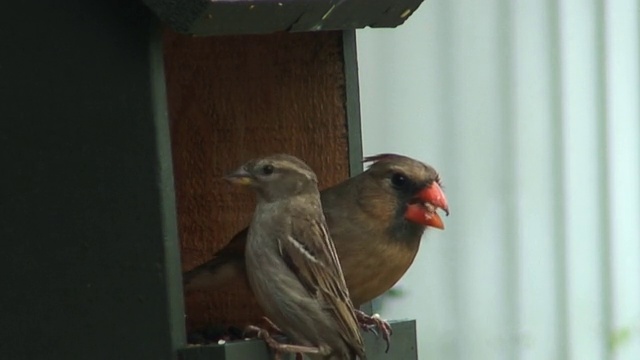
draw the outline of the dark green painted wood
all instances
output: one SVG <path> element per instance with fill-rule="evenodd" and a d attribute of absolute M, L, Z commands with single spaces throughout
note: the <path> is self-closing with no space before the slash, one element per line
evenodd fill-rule
<path fill-rule="evenodd" d="M 381 338 L 377 337 L 370 333 L 365 334 L 365 342 L 368 360 L 417 360 L 416 324 L 415 320 L 399 320 L 395 321 L 390 321 L 393 330 L 393 334 L 391 338 L 391 344 L 388 353 L 385 354 L 386 344 Z"/>
<path fill-rule="evenodd" d="M 363 166 L 362 161 L 363 157 L 362 140 L 359 81 L 357 54 L 356 30 L 345 30 L 343 33 L 343 47 L 344 67 L 346 87 L 345 93 L 346 97 L 346 111 L 348 134 L 350 176 L 355 176 L 363 171 Z"/>
<path fill-rule="evenodd" d="M 162 20 L 178 32 L 204 36 L 210 35 L 270 33 L 280 31 L 301 31 L 340 30 L 370 27 L 395 27 L 404 23 L 417 9 L 424 0 L 264 0 L 260 1 L 250 0 L 192 0 L 188 1 L 174 0 L 143 0 Z"/>
<path fill-rule="evenodd" d="M 402 321 L 390 321 L 393 331 L 391 346 L 388 353 L 385 353 L 386 343 L 381 339 L 370 333 L 364 333 L 367 356 L 369 360 L 417 360 L 416 328 L 416 324 L 414 320 L 406 320 Z M 232 342 L 221 345 L 193 346 L 180 351 L 180 360 L 266 360 L 272 359 L 263 341 L 255 340 Z M 293 360 L 294 356 L 287 356 L 282 360 Z"/>
<path fill-rule="evenodd" d="M 25 0 L 0 2 L 0 13 L 5 14 L 0 33 L 0 160 L 3 169 L 0 184 L 1 221 L 3 294 L 0 298 L 0 358 L 7 359 L 176 359 L 177 348 L 184 346 L 184 325 L 172 174 L 159 31 L 149 10 L 137 1 L 71 0 L 61 2 Z"/>
<path fill-rule="evenodd" d="M 180 351 L 179 356 L 179 360 L 250 360 L 270 360 L 273 358 L 263 341 L 259 340 L 247 340 L 245 341 L 239 341 L 231 342 L 221 345 L 191 346 Z M 294 360 L 294 356 L 290 354 L 283 354 L 281 360 Z"/>

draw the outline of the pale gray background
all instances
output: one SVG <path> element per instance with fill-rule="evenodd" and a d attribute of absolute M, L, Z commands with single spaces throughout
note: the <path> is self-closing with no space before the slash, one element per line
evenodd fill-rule
<path fill-rule="evenodd" d="M 445 231 L 429 230 L 415 264 L 399 284 L 405 296 L 387 301 L 382 314 L 386 318 L 417 318 L 420 359 L 519 359 L 534 360 L 557 359 L 640 359 L 640 141 L 639 4 L 637 0 L 594 1 L 590 0 L 427 0 L 405 25 L 397 29 L 358 31 L 364 146 L 365 155 L 397 151 L 434 165 L 441 173 L 452 212 Z"/>

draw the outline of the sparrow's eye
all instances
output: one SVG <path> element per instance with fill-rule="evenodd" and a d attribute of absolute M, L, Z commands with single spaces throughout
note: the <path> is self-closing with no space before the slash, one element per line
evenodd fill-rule
<path fill-rule="evenodd" d="M 408 182 L 406 176 L 400 173 L 393 173 L 391 179 L 392 185 L 398 188 L 404 187 L 407 183 Z"/>
<path fill-rule="evenodd" d="M 274 171 L 274 167 L 271 165 L 265 165 L 262 167 L 262 171 L 264 175 L 271 175 Z"/>

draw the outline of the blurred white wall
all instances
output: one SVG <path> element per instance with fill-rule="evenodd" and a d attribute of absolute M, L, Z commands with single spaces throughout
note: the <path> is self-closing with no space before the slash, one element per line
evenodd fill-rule
<path fill-rule="evenodd" d="M 433 164 L 441 173 L 452 212 L 446 220 L 446 231 L 428 231 L 415 264 L 399 285 L 405 295 L 388 301 L 381 313 L 386 318 L 417 318 L 420 359 L 518 359 L 535 360 L 558 359 L 640 359 L 640 25 L 638 0 L 539 0 L 427 0 L 406 24 L 396 29 L 358 31 L 364 153 L 398 152 Z"/>

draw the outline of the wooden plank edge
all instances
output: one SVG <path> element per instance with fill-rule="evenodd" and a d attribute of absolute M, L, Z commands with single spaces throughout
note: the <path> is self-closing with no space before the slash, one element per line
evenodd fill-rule
<path fill-rule="evenodd" d="M 418 8 L 424 0 L 378 0 L 374 1 L 362 0 L 266 0 L 259 1 L 251 0 L 197 0 L 184 1 L 174 0 L 142 0 L 146 5 L 167 25 L 177 32 L 199 36 L 238 34 L 259 34 L 283 31 L 308 31 L 356 29 L 368 27 L 396 27 L 404 23 Z"/>
<path fill-rule="evenodd" d="M 363 333 L 366 349 L 368 360 L 390 360 L 394 359 L 413 360 L 417 360 L 416 324 L 415 320 L 395 320 L 389 322 L 393 330 L 389 352 L 385 354 L 386 343 L 374 334 L 369 332 Z M 261 340 L 245 340 L 229 342 L 222 344 L 189 346 L 178 351 L 178 358 L 181 360 L 244 360 L 248 359 L 257 360 L 270 360 L 272 357 L 265 343 Z M 293 360 L 295 356 L 285 356 L 283 360 Z"/>

